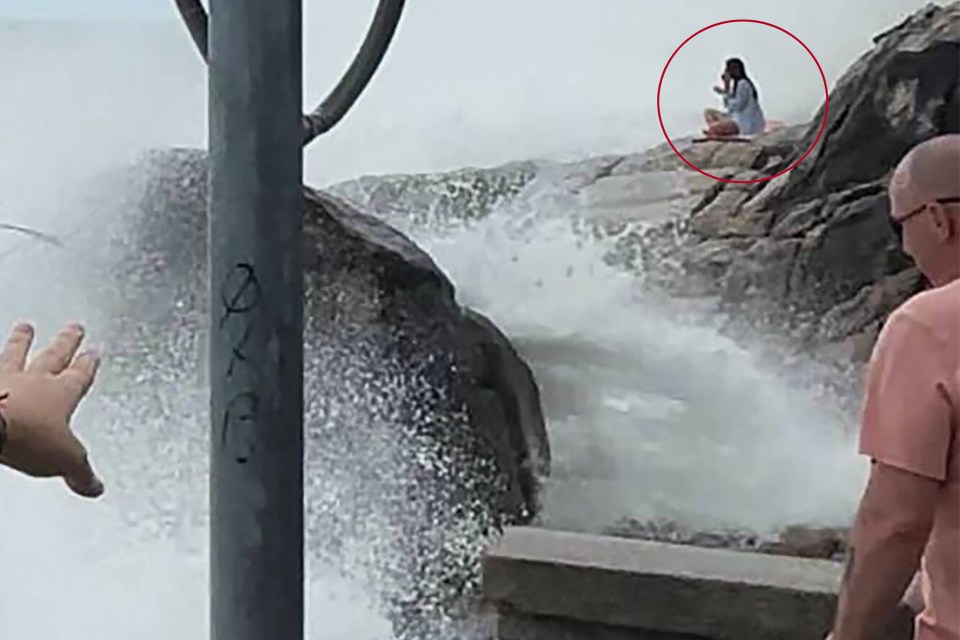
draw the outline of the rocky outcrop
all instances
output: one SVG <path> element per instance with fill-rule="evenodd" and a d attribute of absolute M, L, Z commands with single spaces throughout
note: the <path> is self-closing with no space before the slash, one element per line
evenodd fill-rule
<path fill-rule="evenodd" d="M 304 250 L 308 347 L 333 325 L 349 325 L 353 341 L 368 340 L 384 361 L 398 361 L 423 376 L 423 381 L 443 399 L 444 406 L 431 408 L 442 413 L 466 412 L 471 434 L 496 468 L 497 482 L 503 486 L 486 497 L 502 516 L 522 521 L 536 510 L 536 479 L 549 471 L 549 453 L 536 384 L 529 369 L 504 336 L 486 317 L 457 304 L 454 287 L 430 257 L 399 232 L 331 195 L 304 188 Z M 151 298 L 161 317 L 144 317 L 143 300 L 130 301 L 139 322 L 162 323 L 204 307 L 206 238 L 205 208 L 206 196 L 205 157 L 200 151 L 180 150 L 151 154 L 138 172 L 144 180 L 133 192 L 141 194 L 134 226 L 137 232 L 129 256 L 137 255 L 137 268 L 129 271 L 130 281 L 143 292 L 145 264 L 159 265 L 151 272 L 162 277 L 155 288 L 169 290 L 164 299 Z M 353 304 L 352 285 L 365 297 L 353 310 L 365 315 L 352 317 L 346 305 Z M 431 407 L 412 407 L 408 410 L 429 413 Z"/>
<path fill-rule="evenodd" d="M 487 215 L 501 202 L 518 194 L 537 173 L 537 163 L 528 161 L 514 163 L 500 167 L 495 171 L 468 168 L 441 174 L 367 176 L 336 185 L 327 191 L 353 203 L 362 210 L 383 219 L 394 222 L 399 220 L 422 225 L 442 225 L 479 219 Z"/>
<path fill-rule="evenodd" d="M 531 372 L 502 332 L 481 314 L 457 304 L 454 287 L 429 256 L 400 233 L 333 196 L 306 189 L 305 252 L 307 286 L 306 313 L 315 321 L 316 335 L 305 339 L 322 339 L 327 329 L 341 323 L 370 323 L 360 331 L 375 331 L 377 338 L 370 344 L 379 350 L 378 359 L 401 362 L 408 371 L 416 369 L 438 404 L 433 407 L 410 407 L 410 422 L 417 422 L 417 412 L 453 415 L 465 409 L 468 433 L 459 436 L 476 439 L 474 456 L 489 458 L 497 479 L 482 499 L 510 521 L 526 521 L 537 509 L 537 481 L 549 471 L 549 450 L 537 386 Z M 358 283 L 374 298 L 363 302 L 365 316 L 351 317 L 347 288 Z M 429 434 L 442 442 L 453 433 Z M 454 475 L 466 469 L 449 469 Z"/>
<path fill-rule="evenodd" d="M 846 558 L 848 551 L 847 537 L 849 532 L 845 529 L 821 527 L 790 526 L 763 538 L 751 531 L 726 529 L 707 531 L 691 529 L 669 521 L 653 522 L 643 522 L 632 519 L 626 519 L 607 529 L 604 533 L 611 536 L 701 547 L 840 561 Z"/>
<path fill-rule="evenodd" d="M 436 637 L 445 611 L 452 615 L 476 586 L 477 574 L 471 568 L 479 559 L 485 537 L 505 524 L 526 522 L 536 513 L 539 480 L 549 473 L 550 454 L 537 385 L 530 370 L 503 333 L 484 316 L 457 303 L 455 288 L 430 257 L 401 233 L 334 196 L 305 187 L 303 202 L 303 255 L 305 270 L 306 497 L 309 528 L 319 534 L 312 551 L 333 562 L 347 562 L 352 547 L 366 549 L 362 567 L 348 569 L 381 595 L 397 625 L 397 637 Z M 205 368 L 203 353 L 195 344 L 184 352 L 169 348 L 171 334 L 203 335 L 206 323 L 206 156 L 197 150 L 172 150 L 150 154 L 134 171 L 123 175 L 125 229 L 111 229 L 114 238 L 109 278 L 114 319 L 111 360 L 121 380 L 144 380 L 146 361 L 169 360 L 156 376 L 170 369 L 193 370 Z"/>
<path fill-rule="evenodd" d="M 894 165 L 913 145 L 937 134 L 958 132 L 960 121 L 960 4 L 954 3 L 946 7 L 931 4 L 891 29 L 873 38 L 874 48 L 858 59 L 839 80 L 829 95 L 829 116 L 823 138 L 813 154 L 771 194 L 770 205 L 812 201 L 826 193 L 839 193 L 886 178 Z M 805 150 L 812 145 L 823 117 L 824 106 L 814 118 L 800 145 Z"/>
<path fill-rule="evenodd" d="M 693 210 L 688 241 L 680 248 L 686 272 L 711 281 L 730 306 L 755 309 L 779 322 L 813 321 L 806 335 L 809 346 L 843 345 L 847 356 L 863 361 L 886 314 L 924 285 L 909 260 L 901 251 L 889 226 L 886 187 L 892 169 L 910 147 L 933 136 L 960 131 L 960 2 L 946 7 L 929 6 L 873 40 L 876 46 L 859 59 L 839 81 L 829 97 L 829 115 L 823 136 L 812 153 L 793 171 L 770 181 L 749 196 L 737 185 L 719 185 Z M 783 148 L 784 137 L 794 137 L 782 159 L 759 170 L 768 176 L 797 160 L 813 143 L 822 124 L 823 108 L 802 134 L 796 130 L 778 134 L 777 146 Z M 744 160 L 764 155 L 769 141 L 764 137 L 752 145 L 733 145 Z M 725 257 L 718 266 L 716 256 Z"/>

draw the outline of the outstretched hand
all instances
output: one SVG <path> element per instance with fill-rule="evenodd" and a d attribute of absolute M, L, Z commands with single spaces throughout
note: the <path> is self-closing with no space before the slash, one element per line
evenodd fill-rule
<path fill-rule="evenodd" d="M 71 417 L 93 383 L 99 363 L 99 356 L 92 352 L 77 353 L 84 336 L 82 325 L 72 324 L 61 330 L 54 340 L 27 364 L 27 357 L 34 339 L 34 329 L 26 323 L 16 326 L 0 355 L 0 412 L 7 423 L 6 436 L 0 456 L 0 463 L 34 477 L 62 477 L 72 491 L 84 497 L 95 498 L 104 493 L 104 487 L 90 465 L 86 450 L 70 428 Z"/>

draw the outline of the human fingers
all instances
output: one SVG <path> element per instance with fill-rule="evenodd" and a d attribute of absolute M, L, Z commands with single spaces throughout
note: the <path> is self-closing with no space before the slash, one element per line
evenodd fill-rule
<path fill-rule="evenodd" d="M 69 428 L 63 435 L 65 439 L 62 443 L 63 449 L 61 449 L 63 456 L 60 461 L 59 472 L 70 489 L 75 493 L 83 497 L 96 498 L 104 492 L 104 487 L 91 465 L 86 448 Z"/>
<path fill-rule="evenodd" d="M 103 483 L 96 474 L 89 462 L 88 458 L 84 456 L 82 465 L 76 471 L 64 475 L 64 481 L 71 490 L 78 495 L 87 498 L 96 498 L 100 496 L 106 491 Z"/>
<path fill-rule="evenodd" d="M 62 329 L 46 348 L 42 350 L 27 366 L 27 371 L 55 374 L 61 373 L 69 366 L 75 355 L 84 336 L 84 327 L 78 323 L 71 323 Z"/>
<path fill-rule="evenodd" d="M 70 392 L 74 405 L 84 397 L 94 382 L 101 360 L 100 354 L 94 350 L 88 350 L 77 356 L 60 376 L 61 380 L 66 384 Z"/>
<path fill-rule="evenodd" d="M 34 339 L 34 329 L 29 323 L 19 323 L 14 328 L 0 355 L 0 371 L 6 372 L 17 371 L 22 371 L 26 362 L 27 355 Z"/>

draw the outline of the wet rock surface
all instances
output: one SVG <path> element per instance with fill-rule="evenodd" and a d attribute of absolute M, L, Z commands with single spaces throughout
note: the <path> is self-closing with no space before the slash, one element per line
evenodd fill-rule
<path fill-rule="evenodd" d="M 381 351 L 385 361 L 399 358 L 411 369 L 419 368 L 426 381 L 448 404 L 435 410 L 452 414 L 465 408 L 471 426 L 488 455 L 493 454 L 504 487 L 488 496 L 500 513 L 521 519 L 536 511 L 536 477 L 549 471 L 549 453 L 537 387 L 530 371 L 502 333 L 485 316 L 457 304 L 454 287 L 429 256 L 399 232 L 337 198 L 308 188 L 304 192 L 304 256 L 306 287 L 307 342 L 318 339 L 327 324 L 354 326 L 356 338 L 376 341 L 370 346 Z M 176 298 L 180 303 L 156 305 L 166 313 L 156 318 L 138 318 L 162 324 L 185 308 L 201 309 L 205 306 L 206 236 L 206 162 L 204 153 L 188 149 L 150 154 L 136 171 L 144 177 L 134 192 L 140 194 L 136 227 L 140 231 L 130 253 L 154 256 L 163 266 L 158 287 L 168 289 L 168 301 Z M 354 295 L 367 296 L 362 307 L 346 308 Z M 351 309 L 364 315 L 351 317 Z M 375 333 L 363 334 L 369 325 Z"/>
<path fill-rule="evenodd" d="M 730 529 L 707 531 L 691 529 L 670 521 L 652 522 L 641 522 L 631 519 L 626 519 L 603 531 L 605 535 L 683 545 L 790 556 L 840 561 L 846 559 L 848 530 L 839 528 L 798 526 L 787 527 L 769 536 L 760 537 L 754 532 Z"/>
<path fill-rule="evenodd" d="M 692 235 L 675 250 L 695 258 L 684 261 L 688 272 L 712 281 L 728 305 L 752 307 L 786 325 L 800 318 L 817 318 L 816 327 L 807 333 L 807 348 L 843 347 L 846 356 L 864 362 L 885 315 L 923 287 L 910 261 L 901 251 L 889 225 L 886 186 L 893 168 L 910 147 L 933 136 L 960 131 L 960 3 L 944 7 L 929 6 L 873 40 L 875 45 L 846 72 L 831 93 L 825 130 L 810 155 L 789 173 L 769 181 L 751 198 L 744 200 L 736 185 L 721 185 L 711 203 L 692 213 Z M 803 131 L 797 128 L 774 133 L 784 150 L 781 164 L 793 162 L 814 144 L 821 130 L 823 108 Z M 706 245 L 715 256 L 725 244 L 731 251 L 724 273 L 715 264 L 697 259 Z M 764 136 L 748 146 L 767 147 L 772 136 Z M 739 147 L 735 153 L 742 161 L 754 157 Z"/>
<path fill-rule="evenodd" d="M 526 523 L 538 510 L 539 480 L 549 474 L 550 454 L 538 386 L 531 371 L 504 334 L 485 316 L 458 303 L 455 288 L 431 258 L 403 234 L 337 197 L 305 187 L 303 198 L 303 260 L 305 272 L 305 467 L 308 528 L 324 533 L 311 551 L 324 558 L 348 559 L 352 545 L 366 549 L 362 576 L 386 602 L 400 638 L 438 637 L 477 587 L 477 570 L 483 539 L 505 525 Z M 124 228 L 110 229 L 116 240 L 107 276 L 121 286 L 106 304 L 115 310 L 111 356 L 122 377 L 144 379 L 144 357 L 169 359 L 163 370 L 203 371 L 206 367 L 203 344 L 183 351 L 170 349 L 169 335 L 204 335 L 207 321 L 206 153 L 188 148 L 154 152 L 121 178 Z"/>
<path fill-rule="evenodd" d="M 363 177 L 340 184 L 328 190 L 332 194 L 359 205 L 362 210 L 388 221 L 401 221 L 422 224 L 445 224 L 479 219 L 489 214 L 499 203 L 516 195 L 533 179 L 538 170 L 538 162 L 519 162 L 499 167 L 495 171 L 469 168 L 447 173 L 437 174 L 373 176 Z"/>

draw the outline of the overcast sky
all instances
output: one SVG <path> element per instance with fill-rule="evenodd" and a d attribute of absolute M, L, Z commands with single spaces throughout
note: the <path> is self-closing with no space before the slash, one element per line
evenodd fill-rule
<path fill-rule="evenodd" d="M 559 157 L 638 150 L 663 140 L 656 117 L 656 88 L 664 63 L 684 38 L 710 23 L 740 17 L 774 22 L 800 37 L 819 59 L 830 86 L 858 55 L 871 48 L 871 38 L 926 4 L 925 0 L 683 0 L 656 4 L 649 0 L 410 0 L 388 57 L 357 105 L 338 127 L 308 149 L 308 174 L 321 183 L 365 173 L 436 170 L 466 165 L 488 165 L 531 157 Z M 147 22 L 157 26 L 149 33 L 132 28 L 99 32 L 93 26 L 49 31 L 31 28 L 0 39 L 0 134 L 9 138 L 40 130 L 60 142 L 51 148 L 62 154 L 65 140 L 85 149 L 81 165 L 90 166 L 90 150 L 163 144 L 203 144 L 205 139 L 205 71 L 176 17 L 174 0 L 0 0 L 0 16 Z M 735 54 L 745 59 L 770 118 L 806 121 L 824 101 L 822 82 L 810 55 L 787 35 L 764 26 L 741 24 L 716 28 L 691 41 L 676 58 L 665 78 L 662 99 L 667 129 L 673 138 L 696 131 L 703 107 L 717 104 L 709 87 L 716 82 L 724 58 Z M 377 0 L 305 0 L 305 99 L 310 107 L 335 84 L 361 39 Z"/>
<path fill-rule="evenodd" d="M 119 19 L 123 20 L 138 19 L 155 20 L 164 18 L 169 14 L 174 0 L 0 0 L 0 16 L 12 18 L 98 19 Z"/>

